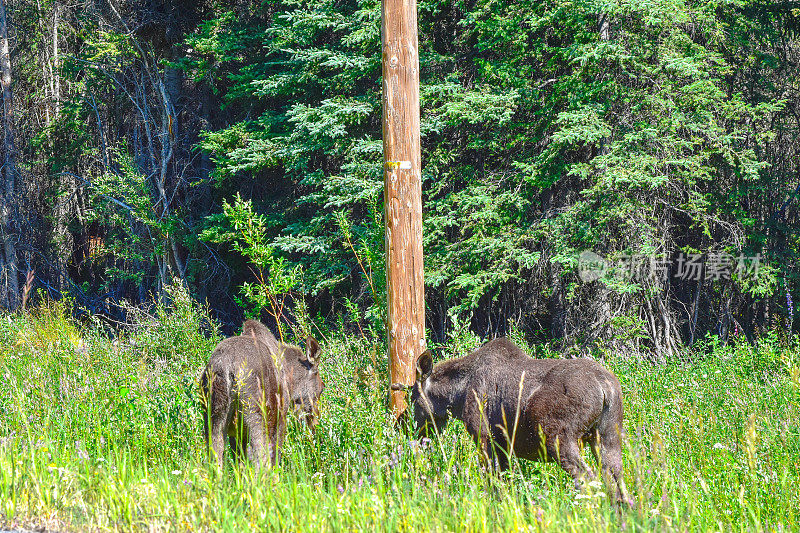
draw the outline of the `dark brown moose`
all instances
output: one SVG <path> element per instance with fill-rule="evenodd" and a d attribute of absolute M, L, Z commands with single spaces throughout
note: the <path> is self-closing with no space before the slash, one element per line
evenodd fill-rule
<path fill-rule="evenodd" d="M 532 359 L 510 340 L 502 338 L 490 341 L 468 355 L 448 360 L 433 366 L 431 354 L 427 350 L 417 361 L 417 379 L 411 393 L 415 422 L 423 436 L 443 429 L 450 415 L 463 421 L 467 430 L 476 442 L 486 463 L 502 470 L 507 468 L 510 453 L 526 459 L 555 461 L 572 476 L 578 489 L 596 476 L 581 456 L 580 444 L 588 443 L 602 467 L 603 476 L 609 488 L 612 480 L 616 483 L 616 496 L 619 502 L 631 503 L 623 480 L 621 441 L 623 410 L 620 384 L 615 375 L 590 359 Z"/>
<path fill-rule="evenodd" d="M 204 408 L 206 442 L 221 468 L 223 462 L 224 440 L 227 433 L 233 453 L 242 448 L 257 470 L 267 465 L 267 460 L 274 466 L 280 459 L 280 448 L 284 438 L 287 413 L 289 406 L 314 429 L 318 414 L 318 400 L 324 387 L 318 372 L 320 346 L 312 336 L 307 337 L 305 352 L 296 346 L 280 343 L 265 325 L 254 320 L 244 322 L 242 335 L 227 338 L 217 345 L 201 377 L 201 391 Z"/>

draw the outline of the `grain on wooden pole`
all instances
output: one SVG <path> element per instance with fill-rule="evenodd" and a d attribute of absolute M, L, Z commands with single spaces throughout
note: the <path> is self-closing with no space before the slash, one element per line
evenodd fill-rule
<path fill-rule="evenodd" d="M 382 0 L 383 127 L 387 285 L 389 362 L 390 360 L 390 382 L 410 385 L 414 383 L 416 358 L 425 350 L 425 317 L 422 236 L 419 76 L 416 0 Z M 398 418 L 407 408 L 405 393 L 391 390 L 391 404 L 394 415 Z"/>
<path fill-rule="evenodd" d="M 16 246 L 15 209 L 19 204 L 16 195 L 17 181 L 16 152 L 14 140 L 14 113 L 8 24 L 6 16 L 6 0 L 0 0 L 0 80 L 2 99 L 3 157 L 0 173 L 0 305 L 12 310 L 17 306 L 19 294 L 18 270 Z"/>

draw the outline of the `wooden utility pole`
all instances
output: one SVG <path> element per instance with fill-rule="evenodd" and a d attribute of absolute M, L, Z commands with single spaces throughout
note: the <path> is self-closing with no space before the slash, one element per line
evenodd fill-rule
<path fill-rule="evenodd" d="M 391 383 L 410 385 L 414 383 L 416 358 L 426 349 L 422 235 L 420 129 L 419 86 L 419 68 L 416 0 L 382 0 L 383 129 L 385 222 L 389 358 Z M 392 411 L 396 417 L 402 415 L 407 406 L 404 391 L 391 391 Z"/>
<path fill-rule="evenodd" d="M 7 20 L 6 15 L 6 0 L 0 0 L 0 83 L 2 90 L 3 153 L 2 164 L 2 183 L 0 191 L 0 243 L 3 247 L 0 251 L 0 305 L 13 309 L 18 301 L 19 291 L 14 224 L 14 212 L 17 172 L 14 141 L 12 82 Z"/>

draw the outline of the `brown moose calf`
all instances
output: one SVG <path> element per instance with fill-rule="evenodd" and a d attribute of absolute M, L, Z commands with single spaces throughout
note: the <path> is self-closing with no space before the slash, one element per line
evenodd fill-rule
<path fill-rule="evenodd" d="M 489 342 L 470 354 L 433 365 L 430 352 L 423 353 L 417 363 L 417 379 L 412 391 L 412 400 L 415 422 L 423 436 L 443 429 L 450 415 L 463 421 L 467 430 L 475 440 L 485 461 L 502 470 L 507 468 L 510 454 L 533 460 L 555 461 L 572 476 L 578 489 L 596 476 L 581 456 L 580 443 L 588 443 L 602 467 L 603 476 L 608 486 L 615 481 L 617 499 L 630 504 L 622 473 L 621 434 L 623 430 L 623 410 L 620 384 L 615 376 L 596 362 L 588 359 L 532 359 L 508 339 L 500 338 Z"/>
<path fill-rule="evenodd" d="M 258 321 L 249 320 L 244 323 L 241 335 L 228 338 L 219 343 L 211 355 L 210 360 L 201 377 L 201 391 L 204 410 L 206 442 L 221 468 L 223 462 L 224 440 L 227 433 L 232 450 L 243 449 L 257 470 L 266 465 L 268 459 L 273 466 L 280 460 L 280 450 L 285 432 L 286 417 L 289 405 L 314 429 L 318 413 L 318 399 L 324 387 L 318 372 L 320 346 L 313 337 L 308 336 L 305 352 L 296 346 L 280 343 L 266 327 Z"/>

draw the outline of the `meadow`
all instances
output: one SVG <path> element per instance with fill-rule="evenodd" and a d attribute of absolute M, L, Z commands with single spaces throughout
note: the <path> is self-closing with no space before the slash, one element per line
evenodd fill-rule
<path fill-rule="evenodd" d="M 221 476 L 205 460 L 197 377 L 220 336 L 206 312 L 181 291 L 171 291 L 172 303 L 132 316 L 128 327 L 114 330 L 98 319 L 73 320 L 68 303 L 48 302 L 25 313 L 0 316 L 0 527 L 60 530 L 233 531 L 247 530 L 526 531 L 788 531 L 800 529 L 800 341 L 774 333 L 751 344 L 742 338 L 727 346 L 709 336 L 679 359 L 660 364 L 603 353 L 596 354 L 621 379 L 626 419 L 625 479 L 637 505 L 631 510 L 616 510 L 600 485 L 578 495 L 566 473 L 555 465 L 516 461 L 509 472 L 494 478 L 481 471 L 476 449 L 459 422 L 451 423 L 440 438 L 418 443 L 407 425 L 394 426 L 386 405 L 386 361 L 382 342 L 333 331 L 325 332 L 321 370 L 326 386 L 321 402 L 321 421 L 314 436 L 292 420 L 279 467 L 257 476 L 249 465 L 229 460 Z M 436 351 L 439 359 L 464 354 L 481 341 L 463 329 Z M 529 346 L 514 336 L 534 357 L 559 357 L 545 346 Z"/>

